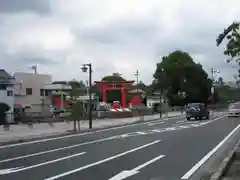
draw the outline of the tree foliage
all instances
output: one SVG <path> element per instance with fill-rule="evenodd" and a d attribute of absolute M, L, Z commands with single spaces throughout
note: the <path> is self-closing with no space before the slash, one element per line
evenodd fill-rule
<path fill-rule="evenodd" d="M 183 105 L 189 102 L 202 102 L 207 103 L 208 100 L 211 93 L 211 87 L 212 81 L 208 78 L 208 74 L 205 72 L 200 64 L 196 64 L 188 53 L 180 51 L 174 51 L 167 56 L 163 57 L 161 62 L 157 64 L 156 70 L 154 74 L 154 78 L 158 83 L 155 84 L 155 89 L 161 89 L 161 88 L 165 89 L 168 98 L 171 105 Z M 179 92 L 186 92 L 186 97 L 179 96 Z"/>
<path fill-rule="evenodd" d="M 74 130 L 76 130 L 76 121 L 79 121 L 83 115 L 84 113 L 83 102 L 79 100 L 79 96 L 82 96 L 84 94 L 80 83 L 76 81 L 70 81 L 69 84 L 71 87 L 72 88 L 69 94 L 70 95 L 70 99 L 69 99 L 71 106 L 71 117 L 73 121 L 74 119 Z"/>
<path fill-rule="evenodd" d="M 1 102 L 0 105 L 0 113 L 4 113 L 10 110 L 10 106 L 8 104 Z"/>
<path fill-rule="evenodd" d="M 239 29 L 240 23 L 238 22 L 234 22 L 226 29 L 224 29 L 224 32 L 220 34 L 219 35 L 216 41 L 217 41 L 217 46 L 219 46 L 223 41 L 226 38 L 228 42 L 227 43 L 226 48 L 224 52 L 224 54 L 231 57 L 231 59 L 227 61 L 229 62 L 234 58 L 236 57 L 237 58 L 236 61 L 240 60 L 239 58 L 240 52 L 240 34 Z"/>
<path fill-rule="evenodd" d="M 116 73 L 112 73 L 114 74 L 103 77 L 101 81 L 111 82 L 115 81 L 119 82 L 120 81 L 126 81 L 126 79 L 125 79 L 120 75 L 122 74 Z"/>

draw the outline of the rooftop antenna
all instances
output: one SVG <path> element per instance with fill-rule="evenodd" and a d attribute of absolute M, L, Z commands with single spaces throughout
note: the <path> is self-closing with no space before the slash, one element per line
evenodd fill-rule
<path fill-rule="evenodd" d="M 33 65 L 30 67 L 33 71 L 34 69 L 34 74 L 37 74 L 37 65 Z"/>

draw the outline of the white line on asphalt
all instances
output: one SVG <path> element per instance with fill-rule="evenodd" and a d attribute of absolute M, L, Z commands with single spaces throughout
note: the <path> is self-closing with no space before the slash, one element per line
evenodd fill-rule
<path fill-rule="evenodd" d="M 129 150 L 111 157 L 98 161 L 91 164 L 89 164 L 85 166 L 79 167 L 81 168 L 74 169 L 70 171 L 68 171 L 64 173 L 51 177 L 50 177 L 44 180 L 53 180 L 69 175 L 83 170 L 89 168 L 106 162 L 117 158 L 125 155 L 130 153 L 147 147 L 155 144 L 160 142 L 160 140 L 158 140 L 153 142 L 152 142 L 136 148 Z"/>
<path fill-rule="evenodd" d="M 6 145 L 0 146 L 0 149 L 13 147 L 25 145 L 37 143 L 49 142 L 48 141 L 64 139 L 74 137 L 86 135 L 102 132 L 104 132 L 114 130 L 128 127 L 137 126 L 145 124 L 147 124 L 150 122 L 144 122 L 142 123 L 132 124 L 126 125 L 115 127 L 99 130 L 88 132 L 76 134 L 68 135 L 57 137 L 50 138 L 37 140 L 25 142 L 18 143 Z M 176 117 L 181 118 L 183 117 L 181 116 L 175 116 L 170 119 L 175 118 L 176 120 Z M 155 120 L 151 121 L 154 122 L 154 121 Z M 158 119 L 157 121 L 159 121 Z"/>
<path fill-rule="evenodd" d="M 18 172 L 34 168 L 49 164 L 61 161 L 72 158 L 85 154 L 87 152 L 82 152 L 80 153 L 79 153 L 68 156 L 60 158 L 50 161 L 48 161 L 34 165 L 26 167 L 20 168 L 22 167 L 18 168 L 11 168 L 11 171 L 10 169 L 6 169 L 0 170 L 0 175 L 9 174 Z"/>
<path fill-rule="evenodd" d="M 186 120 L 182 120 L 180 121 L 176 121 L 176 123 L 179 123 L 186 122 Z"/>
<path fill-rule="evenodd" d="M 157 122 L 155 123 L 156 122 L 152 123 L 149 123 L 148 126 L 154 126 L 155 125 L 165 123 L 162 121 Z"/>
<path fill-rule="evenodd" d="M 203 165 L 214 153 L 218 151 L 221 146 L 240 128 L 240 125 L 238 125 L 235 129 L 228 134 L 222 141 L 207 154 L 197 163 L 186 173 L 184 175 L 181 179 L 185 179 L 184 180 L 188 179 Z M 221 117 L 214 120 L 214 121 L 219 119 L 225 116 L 227 115 L 225 115 Z"/>
<path fill-rule="evenodd" d="M 144 163 L 145 164 L 140 165 L 137 167 L 133 169 L 129 170 L 127 170 L 123 171 L 109 179 L 110 180 L 122 180 L 134 175 L 138 173 L 139 173 L 140 170 L 145 167 L 152 163 L 153 163 L 158 160 L 164 157 L 166 155 L 162 155 L 158 156 L 151 160 Z"/>
<path fill-rule="evenodd" d="M 12 158 L 1 160 L 0 159 L 0 163 L 10 162 L 11 161 L 27 158 L 31 157 L 45 154 L 55 152 L 64 150 L 78 147 L 80 146 L 92 144 L 105 141 L 110 140 L 115 138 L 115 136 L 113 136 L 113 137 L 101 139 L 87 142 L 73 145 L 60 148 L 44 151 L 36 153 L 24 155 L 25 156 L 20 156 Z"/>

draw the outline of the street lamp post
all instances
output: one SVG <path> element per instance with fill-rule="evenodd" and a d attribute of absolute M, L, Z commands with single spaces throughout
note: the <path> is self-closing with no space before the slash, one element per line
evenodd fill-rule
<path fill-rule="evenodd" d="M 160 94 L 159 92 L 160 98 L 160 102 L 159 106 L 160 110 L 160 118 L 162 118 L 162 100 L 163 88 L 164 78 L 165 80 L 164 75 L 164 69 L 162 68 L 159 75 L 158 83 L 160 86 Z"/>
<path fill-rule="evenodd" d="M 216 69 L 211 68 L 212 82 L 212 86 L 211 91 L 212 97 L 211 101 L 212 99 L 212 106 L 214 103 L 214 97 L 215 87 L 214 89 L 215 76 L 213 75 L 218 74 L 221 72 L 218 70 L 214 70 Z"/>
<path fill-rule="evenodd" d="M 89 86 L 88 90 L 89 98 L 89 109 L 88 114 L 89 112 L 88 116 L 89 114 L 89 129 L 92 129 L 92 64 L 90 63 L 88 64 L 83 64 L 82 69 L 83 72 L 87 72 L 88 70 L 89 74 Z"/>

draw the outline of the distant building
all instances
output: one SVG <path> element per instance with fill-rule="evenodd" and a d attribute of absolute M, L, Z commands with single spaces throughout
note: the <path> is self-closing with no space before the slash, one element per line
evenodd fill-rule
<path fill-rule="evenodd" d="M 159 91 L 154 91 L 151 96 L 147 96 L 146 100 L 146 104 L 148 108 L 156 108 L 154 107 L 159 106 L 160 102 L 160 98 L 161 96 L 161 103 L 164 104 L 164 108 L 166 106 L 168 106 L 168 100 L 165 95 L 160 96 L 160 93 Z"/>
<path fill-rule="evenodd" d="M 13 117 L 14 107 L 14 88 L 15 81 L 14 77 L 13 77 L 7 73 L 4 69 L 0 69 L 0 102 L 2 102 L 8 104 L 10 107 L 10 109 L 7 114 L 7 122 L 13 122 L 14 116 Z"/>
<path fill-rule="evenodd" d="M 56 101 L 59 105 L 59 99 L 63 99 L 66 95 L 65 90 L 68 90 L 72 88 L 68 85 L 64 84 L 52 84 L 52 76 L 47 74 L 36 74 L 20 72 L 17 72 L 13 74 L 15 78 L 17 82 L 17 83 L 14 88 L 15 90 L 15 105 L 16 107 L 27 108 L 27 112 L 30 113 L 50 113 L 50 107 L 56 103 Z M 64 102 L 61 102 L 62 106 L 64 106 Z"/>

